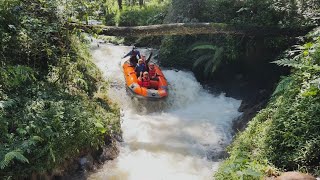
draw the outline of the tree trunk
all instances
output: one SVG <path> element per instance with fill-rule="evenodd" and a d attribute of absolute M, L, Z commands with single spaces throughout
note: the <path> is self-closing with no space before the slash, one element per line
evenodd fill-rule
<path fill-rule="evenodd" d="M 99 35 L 118 36 L 132 37 L 136 36 L 141 37 L 151 36 L 174 35 L 185 35 L 208 34 L 223 34 L 244 35 L 261 37 L 270 36 L 288 36 L 292 37 L 304 35 L 315 27 L 288 28 L 270 27 L 242 26 L 229 25 L 220 23 L 178 23 L 170 24 L 152 25 L 146 26 L 124 27 L 109 26 L 97 25 L 86 25 L 73 23 L 69 23 L 69 28 L 78 28 L 90 33 L 90 32 L 94 32 Z"/>
<path fill-rule="evenodd" d="M 134 6 L 136 1 L 134 0 L 130 0 L 130 6 Z"/>
<path fill-rule="evenodd" d="M 118 0 L 119 11 L 120 10 L 122 10 L 122 0 Z"/>
<path fill-rule="evenodd" d="M 139 6 L 142 7 L 144 3 L 143 0 L 139 0 Z"/>

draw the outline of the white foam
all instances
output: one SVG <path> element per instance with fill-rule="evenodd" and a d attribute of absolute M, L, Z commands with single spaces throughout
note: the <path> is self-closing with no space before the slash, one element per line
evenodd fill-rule
<path fill-rule="evenodd" d="M 92 50 L 93 56 L 98 66 L 104 73 L 105 77 L 115 85 L 109 90 L 109 96 L 120 104 L 123 111 L 122 124 L 124 142 L 122 143 L 119 156 L 116 160 L 106 163 L 103 168 L 97 172 L 90 175 L 88 179 L 105 179 L 152 180 L 182 179 L 186 180 L 191 179 L 212 179 L 214 170 L 216 169 L 219 163 L 218 159 L 212 157 L 219 155 L 231 140 L 231 123 L 234 118 L 241 114 L 236 110 L 240 105 L 240 101 L 220 95 L 216 96 L 210 94 L 197 82 L 192 73 L 188 72 L 168 70 L 163 71 L 169 83 L 169 95 L 163 106 L 158 106 L 157 102 L 143 102 L 139 106 L 126 94 L 124 86 L 124 79 L 121 70 L 121 57 L 130 50 L 130 47 L 106 44 Z M 147 49 L 140 52 L 148 54 Z M 147 110 L 154 106 L 153 111 Z"/>

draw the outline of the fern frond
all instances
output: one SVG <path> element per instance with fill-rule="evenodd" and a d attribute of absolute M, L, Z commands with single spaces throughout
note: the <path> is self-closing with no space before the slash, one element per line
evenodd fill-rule
<path fill-rule="evenodd" d="M 196 60 L 193 64 L 193 69 L 197 67 L 207 61 L 212 58 L 212 55 L 203 55 L 201 56 L 197 59 Z"/>
<path fill-rule="evenodd" d="M 16 103 L 17 102 L 13 99 L 9 99 L 6 101 L 0 101 L 0 109 L 8 108 L 13 107 Z"/>
<path fill-rule="evenodd" d="M 285 78 L 280 81 L 277 86 L 274 92 L 273 92 L 272 96 L 274 96 L 287 90 L 288 88 L 291 84 L 293 80 L 293 78 L 289 76 Z"/>
<path fill-rule="evenodd" d="M 207 42 L 196 42 L 192 44 L 187 50 L 187 52 L 189 52 L 193 51 L 194 48 L 198 46 L 209 45 L 213 45 Z"/>
<path fill-rule="evenodd" d="M 220 64 L 222 60 L 223 56 L 224 49 L 222 48 L 224 47 L 221 47 L 217 48 L 217 49 L 213 58 L 214 63 L 213 64 L 212 66 L 211 73 L 215 72 L 215 71 Z"/>
<path fill-rule="evenodd" d="M 199 65 L 203 65 L 204 70 L 203 73 L 204 76 L 207 77 L 215 71 L 221 62 L 223 57 L 223 53 L 224 51 L 223 47 L 219 47 L 208 43 L 203 43 L 201 44 L 197 43 L 193 45 L 188 51 L 191 51 L 206 50 L 205 53 L 201 53 L 205 55 L 200 55 L 195 61 L 193 64 L 193 69 L 199 66 Z"/>
<path fill-rule="evenodd" d="M 50 147 L 49 149 L 50 155 L 53 161 L 54 163 L 56 159 L 52 148 Z"/>
<path fill-rule="evenodd" d="M 298 62 L 294 60 L 286 59 L 287 58 L 279 60 L 271 62 L 274 63 L 280 66 L 284 66 L 291 67 L 298 69 L 310 69 L 318 71 L 320 71 L 320 66 L 318 65 L 306 65 Z"/>
<path fill-rule="evenodd" d="M 284 66 L 289 67 L 299 68 L 302 64 L 301 64 L 298 62 L 297 61 L 285 58 L 283 59 L 271 62 L 272 63 L 274 63 L 280 66 Z"/>
<path fill-rule="evenodd" d="M 191 51 L 200 50 L 210 50 L 214 51 L 218 48 L 216 46 L 209 44 L 204 44 L 202 45 L 198 45 L 194 47 L 193 47 Z"/>
<path fill-rule="evenodd" d="M 4 158 L 1 162 L 0 160 L 0 169 L 4 169 L 5 167 L 9 166 L 10 163 L 15 159 L 21 162 L 25 163 L 29 163 L 28 159 L 24 156 L 23 157 L 22 151 L 18 149 L 18 150 L 11 151 L 5 154 Z"/>
<path fill-rule="evenodd" d="M 211 74 L 211 68 L 214 63 L 214 60 L 211 60 L 209 61 L 205 64 L 204 75 L 206 78 Z"/>

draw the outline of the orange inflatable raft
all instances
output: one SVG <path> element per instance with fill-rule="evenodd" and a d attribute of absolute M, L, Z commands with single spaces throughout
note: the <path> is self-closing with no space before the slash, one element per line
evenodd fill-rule
<path fill-rule="evenodd" d="M 155 81 L 156 80 L 150 80 L 150 87 L 148 88 L 142 87 L 139 85 L 137 76 L 133 66 L 132 67 L 128 61 L 126 61 L 123 65 L 123 71 L 126 83 L 127 90 L 134 96 L 138 97 L 139 98 L 144 98 L 152 100 L 155 100 L 164 98 L 168 96 L 168 85 L 166 79 L 163 74 L 159 66 L 155 65 L 157 76 L 159 80 Z"/>

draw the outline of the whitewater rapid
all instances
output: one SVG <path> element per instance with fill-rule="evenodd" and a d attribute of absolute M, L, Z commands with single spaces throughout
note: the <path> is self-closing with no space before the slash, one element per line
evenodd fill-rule
<path fill-rule="evenodd" d="M 100 169 L 96 172 L 89 175 L 88 179 L 93 180 L 163 180 L 176 180 L 180 179 L 187 180 L 205 180 L 213 178 L 213 174 L 222 158 L 224 154 L 224 149 L 232 140 L 232 134 L 231 124 L 233 119 L 240 115 L 237 110 L 240 105 L 241 101 L 226 97 L 222 94 L 217 96 L 211 94 L 198 83 L 191 72 L 168 70 L 163 70 L 164 74 L 169 82 L 169 97 L 164 101 L 149 102 L 145 101 L 141 102 L 131 98 L 126 92 L 124 79 L 121 68 L 122 56 L 128 52 L 131 47 L 125 46 L 117 46 L 110 44 L 101 44 L 98 48 L 96 43 L 93 43 L 91 50 L 92 55 L 96 64 L 103 72 L 105 77 L 110 83 L 111 87 L 108 93 L 111 99 L 119 104 L 121 108 L 121 123 L 123 134 L 123 141 L 120 146 L 120 154 L 115 160 L 108 162 Z M 149 55 L 150 50 L 146 49 L 139 49 L 142 54 Z"/>

